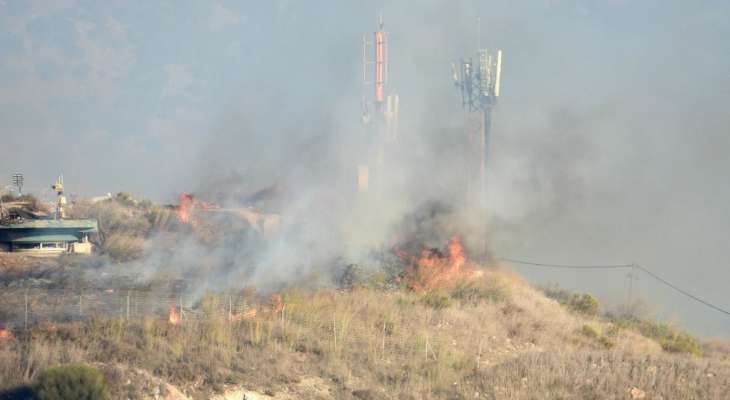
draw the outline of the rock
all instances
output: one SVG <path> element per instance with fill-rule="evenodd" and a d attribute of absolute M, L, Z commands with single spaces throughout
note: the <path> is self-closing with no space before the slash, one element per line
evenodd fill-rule
<path fill-rule="evenodd" d="M 632 400 L 642 399 L 646 398 L 646 392 L 638 388 L 634 387 L 630 388 L 630 393 Z"/>

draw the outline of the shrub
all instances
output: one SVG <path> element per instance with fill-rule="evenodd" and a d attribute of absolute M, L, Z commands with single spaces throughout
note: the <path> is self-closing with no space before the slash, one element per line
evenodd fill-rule
<path fill-rule="evenodd" d="M 361 266 L 357 264 L 349 264 L 344 267 L 341 273 L 341 275 L 337 278 L 337 282 L 340 287 L 346 288 L 350 288 L 361 285 L 367 280 L 367 276 L 365 272 Z"/>
<path fill-rule="evenodd" d="M 31 194 L 25 194 L 18 196 L 11 194 L 4 194 L 0 199 L 3 202 L 26 202 L 26 208 L 30 211 L 49 211 L 45 205 L 37 198 Z"/>
<path fill-rule="evenodd" d="M 599 312 L 599 304 L 597 300 L 592 296 L 588 294 L 573 294 L 567 303 L 568 308 L 578 313 L 591 316 L 596 316 Z"/>
<path fill-rule="evenodd" d="M 144 238 L 122 234 L 113 234 L 106 239 L 101 250 L 103 254 L 106 254 L 115 261 L 122 262 L 138 259 L 142 257 L 144 249 Z"/>
<path fill-rule="evenodd" d="M 615 345 L 615 344 L 611 339 L 606 336 L 601 336 L 598 340 L 599 344 L 601 344 L 604 348 L 609 349 L 613 348 Z"/>
<path fill-rule="evenodd" d="M 567 290 L 561 288 L 556 284 L 552 284 L 542 287 L 541 288 L 542 292 L 549 298 L 553 299 L 557 301 L 561 304 L 566 304 L 573 294 Z"/>
<path fill-rule="evenodd" d="M 592 295 L 584 293 L 585 294 L 572 293 L 555 285 L 551 285 L 540 288 L 546 296 L 555 300 L 569 309 L 574 312 L 590 316 L 597 316 L 600 310 L 600 306 L 598 301 Z"/>
<path fill-rule="evenodd" d="M 672 353 L 687 353 L 696 355 L 700 354 L 702 349 L 698 341 L 692 336 L 683 332 L 673 332 L 673 334 L 661 340 L 660 344 L 663 350 Z"/>
<path fill-rule="evenodd" d="M 101 373 L 97 370 L 89 366 L 83 365 L 65 365 L 47 369 L 38 376 L 35 388 L 35 395 L 38 400 L 75 400 L 79 399 L 98 400 L 106 400 L 110 398 Z"/>
<path fill-rule="evenodd" d="M 102 242 L 103 242 L 111 236 L 117 234 L 122 234 L 132 236 L 144 237 L 148 235 L 152 226 L 146 211 L 130 205 L 124 196 L 120 197 L 118 196 L 109 200 L 94 203 L 78 202 L 70 211 L 69 216 L 75 218 L 90 218 L 97 219 L 99 224 L 99 236 Z"/>
<path fill-rule="evenodd" d="M 583 325 L 581 329 L 581 334 L 589 338 L 596 339 L 599 335 L 596 329 L 589 325 Z"/>
<path fill-rule="evenodd" d="M 700 343 L 696 338 L 685 332 L 680 331 L 668 324 L 654 321 L 649 319 L 627 318 L 613 320 L 616 327 L 623 328 L 632 329 L 639 332 L 643 336 L 653 340 L 659 343 L 664 351 L 675 353 L 680 353 L 699 354 L 703 351 Z"/>
<path fill-rule="evenodd" d="M 136 207 L 138 204 L 137 200 L 136 200 L 129 194 L 124 192 L 121 192 L 117 193 L 114 199 L 119 203 L 125 206 L 130 207 Z"/>
<path fill-rule="evenodd" d="M 169 231 L 173 225 L 177 222 L 177 218 L 175 217 L 174 212 L 169 209 L 155 205 L 147 206 L 143 205 L 147 211 L 146 217 L 153 231 Z"/>
<path fill-rule="evenodd" d="M 495 279 L 471 280 L 466 280 L 458 282 L 450 292 L 450 297 L 454 299 L 469 302 L 476 304 L 482 301 L 502 302 L 508 300 L 510 296 L 510 289 L 508 283 L 501 279 Z"/>

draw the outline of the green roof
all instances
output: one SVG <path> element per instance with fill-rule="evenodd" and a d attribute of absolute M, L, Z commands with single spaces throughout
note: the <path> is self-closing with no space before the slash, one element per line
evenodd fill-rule
<path fill-rule="evenodd" d="M 35 219 L 33 220 L 28 220 L 21 223 L 5 225 L 0 225 L 0 231 L 4 230 L 27 229 L 69 229 L 78 230 L 84 233 L 93 233 L 98 231 L 98 224 L 96 219 L 61 219 L 57 220 Z"/>
<path fill-rule="evenodd" d="M 25 236 L 16 238 L 11 240 L 12 243 L 25 243 L 66 242 L 76 242 L 80 240 L 76 236 L 69 234 L 52 234 L 50 235 L 41 235 Z"/>

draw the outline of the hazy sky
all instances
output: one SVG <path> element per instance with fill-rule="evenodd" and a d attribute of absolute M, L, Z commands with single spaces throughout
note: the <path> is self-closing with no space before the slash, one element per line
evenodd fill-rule
<path fill-rule="evenodd" d="M 326 160 L 352 152 L 342 146 L 360 119 L 360 34 L 372 31 L 381 11 L 391 34 L 391 82 L 402 98 L 403 134 L 433 144 L 425 154 L 436 157 L 460 131 L 464 116 L 450 81 L 449 62 L 476 50 L 475 16 L 482 17 L 482 45 L 504 50 L 502 97 L 495 113 L 489 199 L 494 216 L 493 243 L 496 254 L 552 262 L 585 263 L 640 263 L 693 292 L 729 309 L 730 255 L 726 242 L 730 234 L 730 113 L 726 112 L 730 99 L 730 4 L 726 1 L 436 1 L 304 1 L 182 2 L 0 1 L 0 177 L 23 171 L 28 190 L 45 193 L 59 172 L 63 173 L 70 192 L 88 195 L 125 191 L 167 202 L 181 190 L 197 190 L 205 180 L 232 171 L 248 174 L 261 170 L 262 181 L 342 164 Z M 730 319 L 682 298 L 643 275 L 636 288 L 658 311 L 705 334 L 729 335 Z M 621 273 L 538 272 L 520 267 L 531 280 L 559 282 L 568 288 L 595 292 L 610 303 L 626 298 L 626 280 Z M 428 171 L 442 180 L 455 171 L 437 165 Z"/>

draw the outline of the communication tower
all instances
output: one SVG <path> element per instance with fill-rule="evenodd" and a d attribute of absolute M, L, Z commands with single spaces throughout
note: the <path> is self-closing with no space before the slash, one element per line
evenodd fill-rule
<path fill-rule="evenodd" d="M 385 170 L 385 164 L 389 145 L 394 144 L 398 138 L 398 127 L 399 99 L 398 94 L 389 94 L 389 60 L 388 51 L 389 34 L 384 29 L 384 23 L 381 15 L 377 30 L 371 34 L 364 34 L 362 38 L 363 89 L 362 106 L 362 122 L 365 127 L 369 151 L 365 161 L 358 166 L 358 192 L 364 193 L 369 191 L 371 178 L 378 186 L 382 182 Z M 376 165 L 371 169 L 371 163 Z"/>
<path fill-rule="evenodd" d="M 478 120 L 475 128 L 478 144 L 479 153 L 476 158 L 478 164 L 477 173 L 470 179 L 469 186 L 478 198 L 478 203 L 486 205 L 486 171 L 490 144 L 492 112 L 500 95 L 501 68 L 502 62 L 502 50 L 494 52 L 487 49 L 479 48 L 474 56 L 467 58 L 462 58 L 458 63 L 452 63 L 452 78 L 461 95 L 462 107 L 468 112 L 477 114 Z"/>
<path fill-rule="evenodd" d="M 66 198 L 64 195 L 63 179 L 63 175 L 60 175 L 57 179 L 54 185 L 50 186 L 57 194 L 57 199 L 56 208 L 55 219 L 61 219 L 65 218 L 65 209 L 67 202 Z"/>

